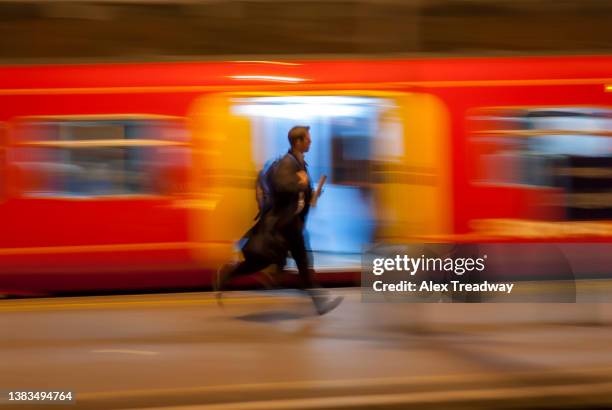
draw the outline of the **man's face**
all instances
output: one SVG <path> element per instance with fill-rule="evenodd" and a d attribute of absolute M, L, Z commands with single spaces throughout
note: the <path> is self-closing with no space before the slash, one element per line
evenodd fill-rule
<path fill-rule="evenodd" d="M 307 132 L 305 137 L 304 138 L 301 142 L 302 148 L 301 146 L 301 151 L 305 153 L 306 152 L 308 152 L 311 144 L 311 139 L 310 134 L 311 133 Z"/>

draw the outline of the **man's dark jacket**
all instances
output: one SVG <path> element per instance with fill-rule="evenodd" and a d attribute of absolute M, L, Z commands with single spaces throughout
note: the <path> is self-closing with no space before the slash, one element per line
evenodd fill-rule
<path fill-rule="evenodd" d="M 301 186 L 297 174 L 300 170 L 307 172 L 307 164 L 299 159 L 289 151 L 285 156 L 280 159 L 273 169 L 271 178 L 272 184 L 272 208 L 263 214 L 255 225 L 245 236 L 247 240 L 243 248 L 243 252 L 246 258 L 253 258 L 264 259 L 271 263 L 283 263 L 290 247 L 287 238 L 294 234 L 302 232 L 309 209 L 313 191 L 310 183 L 305 186 Z M 299 205 L 300 193 L 303 194 L 304 204 L 303 209 L 296 215 Z"/>

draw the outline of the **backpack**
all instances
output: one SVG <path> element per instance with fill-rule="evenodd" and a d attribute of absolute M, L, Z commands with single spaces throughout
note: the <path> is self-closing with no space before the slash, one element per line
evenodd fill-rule
<path fill-rule="evenodd" d="M 259 173 L 256 180 L 256 199 L 259 211 L 255 219 L 256 220 L 260 218 L 273 207 L 274 201 L 274 187 L 273 176 L 280 161 L 285 157 L 283 156 L 267 161 Z M 298 160 L 291 154 L 288 154 L 298 165 Z"/>
<path fill-rule="evenodd" d="M 261 218 L 260 217 L 272 208 L 273 204 L 273 179 L 272 181 L 273 174 L 281 158 L 267 161 L 259 173 L 256 180 L 256 199 L 258 206 L 258 214 L 255 219 Z"/>

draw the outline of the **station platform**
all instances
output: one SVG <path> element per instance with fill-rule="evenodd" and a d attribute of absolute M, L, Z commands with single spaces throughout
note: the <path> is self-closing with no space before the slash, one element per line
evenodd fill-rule
<path fill-rule="evenodd" d="M 450 304 L 362 303 L 359 289 L 332 289 L 332 293 L 345 296 L 343 304 L 325 316 L 316 316 L 309 299 L 294 291 L 226 292 L 220 308 L 212 292 L 7 300 L 0 301 L 0 321 L 3 331 L 0 340 L 0 385 L 4 391 L 45 390 L 72 390 L 77 404 L 67 404 L 66 409 L 311 409 L 400 408 L 579 408 L 610 407 L 612 401 L 612 304 Z M 40 404 L 4 402 L 0 408 L 40 408 Z"/>

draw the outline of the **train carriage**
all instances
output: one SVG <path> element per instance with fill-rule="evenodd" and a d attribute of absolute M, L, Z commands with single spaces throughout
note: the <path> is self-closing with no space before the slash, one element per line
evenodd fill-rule
<path fill-rule="evenodd" d="M 184 288 L 207 286 L 217 265 L 237 255 L 237 242 L 253 221 L 256 211 L 254 180 L 266 160 L 281 155 L 287 146 L 286 132 L 293 124 L 311 125 L 314 146 L 308 157 L 312 177 L 330 176 L 325 195 L 309 218 L 308 235 L 317 268 L 328 281 L 352 281 L 359 277 L 361 249 L 369 244 L 409 241 L 434 242 L 554 241 L 559 242 L 598 242 L 604 250 L 612 237 L 610 219 L 612 179 L 611 109 L 612 57 L 558 57 L 371 60 L 237 61 L 219 62 L 17 66 L 0 68 L 0 226 L 0 290 L 7 292 L 61 292 L 118 289 Z"/>

